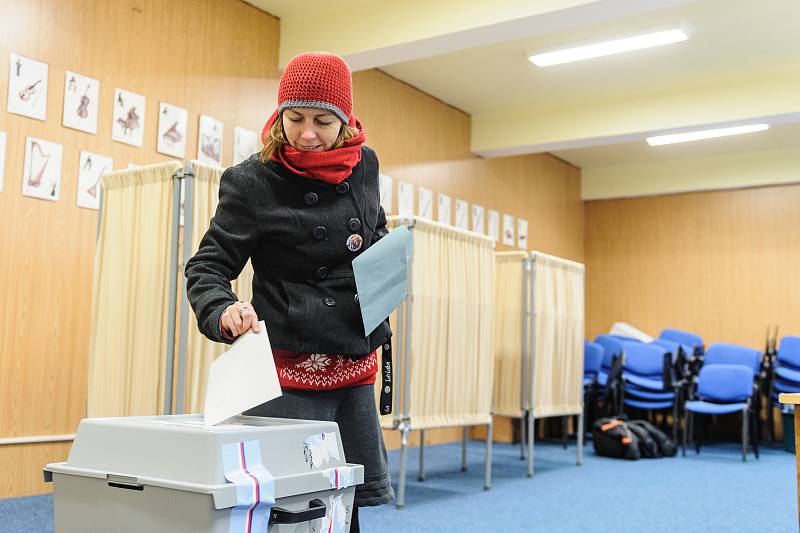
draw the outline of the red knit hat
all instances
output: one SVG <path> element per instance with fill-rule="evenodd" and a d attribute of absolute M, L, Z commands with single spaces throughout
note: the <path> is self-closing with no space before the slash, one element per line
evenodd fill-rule
<path fill-rule="evenodd" d="M 287 65 L 281 76 L 279 86 L 277 115 L 281 114 L 284 109 L 294 107 L 319 108 L 332 112 L 345 123 L 349 123 L 352 113 L 352 87 L 351 70 L 345 60 L 336 54 L 324 52 L 310 52 L 295 56 Z"/>

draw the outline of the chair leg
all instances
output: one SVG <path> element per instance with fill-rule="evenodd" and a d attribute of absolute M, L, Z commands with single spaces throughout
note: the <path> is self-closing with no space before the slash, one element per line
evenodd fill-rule
<path fill-rule="evenodd" d="M 686 409 L 684 409 L 684 424 L 683 437 L 682 456 L 685 457 L 686 455 L 687 440 L 687 436 L 689 428 L 690 419 L 690 415 Z"/>
<path fill-rule="evenodd" d="M 753 436 L 752 441 L 752 445 L 756 460 L 757 459 L 759 459 L 759 453 L 758 440 L 757 436 Z M 753 418 L 757 418 L 757 413 L 756 413 L 751 410 L 751 422 Z M 753 433 L 755 433 L 755 423 L 751 426 L 754 428 Z"/>
<path fill-rule="evenodd" d="M 568 441 L 568 422 L 569 416 L 563 416 L 561 421 L 562 427 L 562 444 L 564 449 L 568 448 L 567 447 Z"/>
<path fill-rule="evenodd" d="M 747 456 L 748 424 L 748 410 L 749 409 L 745 408 L 742 413 L 742 458 L 743 462 L 747 462 Z"/>
<path fill-rule="evenodd" d="M 677 431 L 678 427 L 677 416 L 678 410 L 677 405 L 677 401 L 673 400 L 673 407 L 672 418 L 673 416 L 672 424 L 673 442 L 677 442 Z M 664 418 L 666 422 L 666 413 L 664 413 Z"/>

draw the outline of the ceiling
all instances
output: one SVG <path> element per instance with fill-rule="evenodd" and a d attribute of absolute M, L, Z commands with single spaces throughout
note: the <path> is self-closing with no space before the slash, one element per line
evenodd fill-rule
<path fill-rule="evenodd" d="M 356 70 L 376 67 L 472 115 L 472 151 L 486 158 L 548 151 L 584 169 L 622 165 L 780 149 L 798 145 L 800 135 L 800 41 L 797 26 L 800 16 L 800 1 L 794 0 L 556 0 L 436 1 L 341 0 L 336 3 L 247 0 L 281 19 L 281 66 L 295 54 L 310 49 L 325 49 L 342 54 Z M 532 65 L 526 58 L 533 52 L 644 33 L 681 26 L 689 35 L 688 41 L 640 51 L 543 68 Z M 646 136 L 756 121 L 768 121 L 773 127 L 766 132 L 714 140 L 652 148 L 643 141 Z"/>

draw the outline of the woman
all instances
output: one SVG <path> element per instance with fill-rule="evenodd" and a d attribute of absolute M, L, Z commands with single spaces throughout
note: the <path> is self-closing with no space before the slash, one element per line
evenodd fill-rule
<path fill-rule="evenodd" d="M 196 254 L 186 265 L 188 296 L 197 317 L 200 330 L 211 340 L 229 343 L 250 329 L 257 332 L 260 317 L 266 323 L 284 396 L 246 412 L 250 415 L 337 421 L 347 461 L 365 465 L 365 483 L 357 488 L 350 531 L 358 531 L 358 507 L 384 504 L 392 499 L 386 453 L 375 406 L 373 386 L 378 368 L 376 349 L 383 345 L 388 352 L 391 333 L 387 320 L 365 338 L 351 261 L 387 233 L 385 216 L 379 201 L 378 157 L 364 145 L 365 132 L 352 111 L 352 82 L 350 68 L 341 57 L 327 53 L 306 53 L 293 58 L 281 76 L 277 108 L 263 129 L 264 151 L 225 171 L 220 180 L 219 205 Z M 230 281 L 236 278 L 249 258 L 254 270 L 252 303 L 239 300 L 231 290 Z"/>

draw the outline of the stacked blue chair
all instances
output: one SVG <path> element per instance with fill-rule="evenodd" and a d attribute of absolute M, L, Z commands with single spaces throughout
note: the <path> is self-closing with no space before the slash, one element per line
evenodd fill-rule
<path fill-rule="evenodd" d="M 598 391 L 603 400 L 606 413 L 610 415 L 618 413 L 617 398 L 618 393 L 616 379 L 618 376 L 623 348 L 622 343 L 616 338 L 610 335 L 598 335 L 593 341 L 603 347 L 604 354 L 600 370 L 597 377 Z"/>
<path fill-rule="evenodd" d="M 688 354 L 686 355 L 701 356 L 704 354 L 704 344 L 701 337 L 693 333 L 675 329 L 667 328 L 662 331 L 659 337 L 661 339 L 667 340 L 690 346 L 694 349 L 694 354 Z"/>
<path fill-rule="evenodd" d="M 686 354 L 686 360 L 685 365 L 686 369 L 686 373 L 692 376 L 696 376 L 702 363 L 705 351 L 705 347 L 702 338 L 698 335 L 693 333 L 675 329 L 667 328 L 662 331 L 659 337 L 660 339 L 675 342 L 692 348 Z"/>
<path fill-rule="evenodd" d="M 746 365 L 717 363 L 704 365 L 700 372 L 696 382 L 696 392 L 685 404 L 684 418 L 686 422 L 683 441 L 683 456 L 686 452 L 687 440 L 691 440 L 694 433 L 694 414 L 717 415 L 742 412 L 742 459 L 746 462 L 748 447 L 748 420 L 752 429 L 755 410 L 752 405 L 752 400 L 754 393 L 754 373 Z M 754 442 L 754 451 L 758 459 L 758 449 Z M 696 449 L 698 454 L 700 447 L 698 441 Z"/>
<path fill-rule="evenodd" d="M 585 419 L 586 427 L 591 427 L 595 412 L 594 406 L 596 405 L 598 398 L 598 375 L 601 369 L 604 356 L 604 350 L 602 345 L 593 342 L 585 341 L 584 346 L 584 369 L 583 386 Z"/>
<path fill-rule="evenodd" d="M 762 385 L 762 353 L 755 349 L 739 345 L 724 343 L 716 343 L 708 347 L 704 355 L 703 367 L 723 364 L 732 365 L 740 365 L 745 367 L 753 374 L 753 386 L 754 390 L 750 400 L 754 412 L 758 413 L 760 409 L 759 392 Z M 756 455 L 758 455 L 757 439 L 755 438 L 759 433 L 758 417 L 755 417 L 752 427 L 754 436 L 752 443 Z"/>
<path fill-rule="evenodd" d="M 624 342 L 623 347 L 622 372 L 622 402 L 624 406 L 653 411 L 671 409 L 673 418 L 672 430 L 673 440 L 677 438 L 678 417 L 679 413 L 678 407 L 680 400 L 680 384 L 673 377 L 671 355 L 664 347 L 654 344 L 647 344 L 635 342 Z"/>
<path fill-rule="evenodd" d="M 769 377 L 768 394 L 770 408 L 767 414 L 770 435 L 774 441 L 774 420 L 772 416 L 772 407 L 780 407 L 778 397 L 780 393 L 800 393 L 800 337 L 794 336 L 786 336 L 781 341 L 771 373 Z"/>

